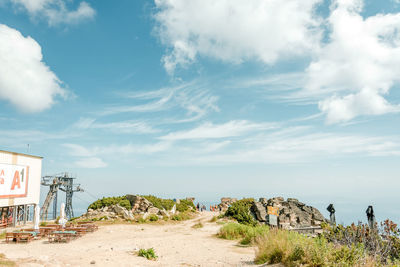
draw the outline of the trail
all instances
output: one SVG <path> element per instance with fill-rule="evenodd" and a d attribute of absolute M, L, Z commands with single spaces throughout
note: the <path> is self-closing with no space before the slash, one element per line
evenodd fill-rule
<path fill-rule="evenodd" d="M 48 244 L 46 240 L 40 240 L 25 244 L 0 244 L 0 253 L 4 253 L 8 258 L 17 262 L 20 267 L 35 266 L 254 266 L 253 262 L 255 249 L 251 247 L 239 247 L 237 241 L 222 240 L 215 236 L 221 225 L 209 222 L 216 213 L 204 212 L 199 217 L 184 222 L 160 224 L 123 224 L 101 225 L 97 232 L 89 234 L 65 244 Z M 155 262 L 136 255 L 139 248 L 154 248 L 158 257 Z M 195 230 L 192 226 L 201 220 L 204 227 Z"/>

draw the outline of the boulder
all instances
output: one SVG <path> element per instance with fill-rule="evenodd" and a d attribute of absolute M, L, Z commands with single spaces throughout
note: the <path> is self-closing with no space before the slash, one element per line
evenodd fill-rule
<path fill-rule="evenodd" d="M 266 207 L 260 202 L 254 202 L 252 207 L 251 210 L 255 215 L 256 219 L 261 222 L 266 222 L 267 218 L 267 214 Z"/>
<path fill-rule="evenodd" d="M 158 208 L 154 207 L 149 207 L 147 210 L 148 213 L 151 214 L 158 214 L 160 210 Z"/>
<path fill-rule="evenodd" d="M 252 211 L 256 216 L 257 220 L 263 223 L 266 221 L 264 215 L 263 211 L 266 212 L 264 207 L 269 206 L 278 207 L 279 211 L 278 220 L 280 227 L 287 229 L 294 228 L 315 226 L 319 226 L 321 223 L 326 221 L 322 214 L 315 208 L 307 205 L 294 198 L 289 198 L 285 201 L 283 197 L 275 197 L 270 199 L 260 198 L 260 202 L 256 202 L 252 207 Z"/>

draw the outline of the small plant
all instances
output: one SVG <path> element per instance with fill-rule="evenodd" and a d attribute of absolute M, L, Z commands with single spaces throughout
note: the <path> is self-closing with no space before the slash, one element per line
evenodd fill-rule
<path fill-rule="evenodd" d="M 196 229 L 204 227 L 204 226 L 200 221 L 198 222 L 191 227 L 195 229 Z"/>
<path fill-rule="evenodd" d="M 140 223 L 146 223 L 147 221 L 148 220 L 142 217 L 141 217 L 137 219 L 137 222 Z"/>
<path fill-rule="evenodd" d="M 155 222 L 159 220 L 159 217 L 155 214 L 150 214 L 148 218 L 150 220 L 148 221 Z"/>
<path fill-rule="evenodd" d="M 210 220 L 209 222 L 215 222 L 219 219 L 218 218 L 217 216 L 213 216 Z"/>
<path fill-rule="evenodd" d="M 6 231 L 4 231 L 0 233 L 0 239 L 4 239 L 6 236 Z"/>
<path fill-rule="evenodd" d="M 47 222 L 42 222 L 41 221 L 40 226 L 45 227 L 47 224 Z"/>
<path fill-rule="evenodd" d="M 149 260 L 156 260 L 158 257 L 155 252 L 153 248 L 148 248 L 150 249 L 140 249 L 138 255 L 139 256 L 144 257 Z"/>

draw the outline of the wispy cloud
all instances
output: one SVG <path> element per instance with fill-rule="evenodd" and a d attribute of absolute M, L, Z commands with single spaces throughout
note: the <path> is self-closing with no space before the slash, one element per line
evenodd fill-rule
<path fill-rule="evenodd" d="M 180 109 L 184 111 L 183 116 L 179 117 L 175 116 L 164 120 L 164 123 L 172 123 L 194 121 L 199 119 L 211 112 L 220 111 L 217 104 L 218 100 L 218 97 L 210 93 L 206 85 L 204 85 L 199 82 L 194 81 L 194 82 L 183 84 L 173 87 L 164 88 L 152 91 L 142 92 L 132 92 L 120 93 L 120 96 L 126 99 L 131 99 L 135 102 L 146 102 L 129 105 L 118 105 L 106 107 L 103 112 L 98 113 L 100 116 L 104 116 L 125 113 L 144 113 L 157 112 Z"/>
<path fill-rule="evenodd" d="M 142 121 L 120 121 L 104 123 L 98 122 L 97 123 L 96 119 L 90 118 L 81 118 L 72 126 L 79 129 L 99 129 L 116 133 L 133 133 L 142 134 L 155 133 L 160 130 L 155 129 L 147 123 Z"/>
<path fill-rule="evenodd" d="M 69 149 L 71 155 L 76 157 L 89 158 L 95 157 L 112 161 L 109 155 L 124 155 L 126 160 L 131 159 L 143 165 L 149 163 L 143 159 L 151 157 L 151 164 L 160 165 L 204 165 L 259 164 L 298 164 L 346 158 L 353 159 L 372 157 L 400 156 L 400 138 L 393 136 L 372 136 L 356 134 L 344 134 L 328 132 L 315 132 L 315 128 L 308 126 L 296 126 L 296 127 L 277 125 L 271 123 L 263 124 L 246 121 L 231 121 L 226 123 L 218 124 L 207 123 L 186 131 L 180 131 L 161 136 L 140 144 L 124 144 L 87 147 L 75 144 L 65 144 L 64 146 Z"/>
<path fill-rule="evenodd" d="M 208 122 L 203 124 L 196 128 L 189 130 L 185 131 L 173 132 L 159 138 L 165 140 L 174 140 L 197 139 L 213 139 L 231 137 L 240 136 L 240 135 L 254 131 L 258 131 L 262 130 L 271 129 L 275 127 L 273 123 L 255 123 L 247 121 L 232 121 L 222 124 L 216 125 Z"/>

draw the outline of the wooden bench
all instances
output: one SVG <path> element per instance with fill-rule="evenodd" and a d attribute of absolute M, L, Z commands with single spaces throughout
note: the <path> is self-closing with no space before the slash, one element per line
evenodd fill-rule
<path fill-rule="evenodd" d="M 8 232 L 10 233 L 6 233 L 6 240 L 7 244 L 9 241 L 15 241 L 16 243 L 25 242 L 30 242 L 35 236 L 35 234 L 31 232 Z"/>

